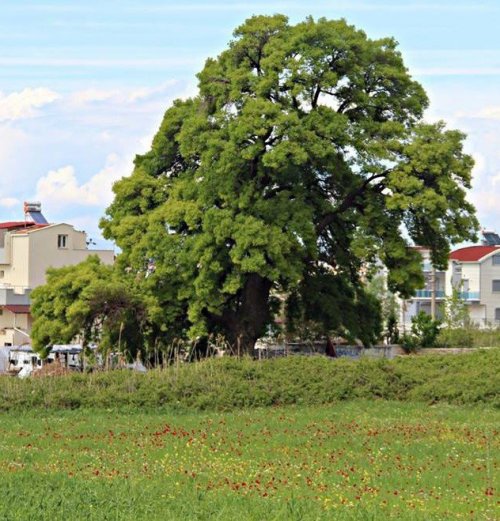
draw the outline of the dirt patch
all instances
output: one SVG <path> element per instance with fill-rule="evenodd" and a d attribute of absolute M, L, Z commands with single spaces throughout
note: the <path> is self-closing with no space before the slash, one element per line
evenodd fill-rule
<path fill-rule="evenodd" d="M 64 376 L 73 372 L 71 370 L 65 367 L 59 362 L 55 360 L 55 362 L 45 365 L 41 368 L 34 371 L 31 376 L 35 378 L 42 377 Z"/>

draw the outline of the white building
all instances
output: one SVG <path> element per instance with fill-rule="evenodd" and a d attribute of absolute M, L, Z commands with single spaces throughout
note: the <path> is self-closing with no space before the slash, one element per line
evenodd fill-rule
<path fill-rule="evenodd" d="M 115 253 L 111 250 L 88 250 L 85 232 L 75 230 L 73 226 L 64 223 L 56 224 L 48 224 L 41 214 L 39 205 L 25 205 L 26 220 L 15 222 L 0 222 L 0 346 L 22 345 L 30 342 L 29 334 L 31 329 L 30 302 L 30 291 L 46 282 L 46 272 L 49 267 L 57 268 L 82 262 L 90 255 L 98 255 L 102 262 L 112 265 Z"/>
<path fill-rule="evenodd" d="M 431 305 L 434 293 L 437 319 L 442 316 L 442 305 L 446 297 L 451 296 L 454 287 L 460 291 L 460 296 L 469 306 L 469 315 L 472 322 L 481 327 L 494 326 L 500 325 L 500 245 L 474 245 L 455 250 L 450 254 L 448 267 L 446 271 L 433 270 L 430 260 L 429 250 L 424 248 L 418 248 L 423 258 L 423 268 L 425 280 L 425 288 L 416 291 L 414 298 L 402 303 L 402 324 L 407 330 L 411 325 L 411 318 L 422 310 L 431 315 Z"/>

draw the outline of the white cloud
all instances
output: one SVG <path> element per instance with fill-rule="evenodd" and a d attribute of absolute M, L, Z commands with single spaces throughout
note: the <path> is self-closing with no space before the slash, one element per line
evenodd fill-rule
<path fill-rule="evenodd" d="M 482 224 L 489 222 L 488 218 L 490 213 L 495 214 L 498 208 L 498 196 L 490 190 L 486 191 L 474 190 L 470 195 L 470 200 L 476 208 L 478 212 L 478 216 Z"/>
<path fill-rule="evenodd" d="M 21 129 L 15 128 L 7 124 L 0 125 L 0 165 L 2 173 L 1 176 L 1 181 L 8 174 L 11 167 L 11 162 L 14 162 L 16 154 L 19 154 L 19 149 L 24 146 L 26 146 L 27 136 Z"/>
<path fill-rule="evenodd" d="M 73 93 L 70 97 L 70 101 L 71 101 L 77 104 L 83 104 L 91 102 L 99 102 L 108 100 L 116 96 L 119 92 L 117 89 L 113 90 L 97 89 L 93 88 L 91 89 L 87 89 Z"/>
<path fill-rule="evenodd" d="M 492 176 L 491 181 L 494 186 L 500 184 L 500 170 L 499 170 Z M 495 208 L 498 208 L 498 204 L 497 202 L 497 207 Z M 498 197 L 497 198 L 498 200 Z"/>
<path fill-rule="evenodd" d="M 60 97 L 58 93 L 46 88 L 27 88 L 19 92 L 14 92 L 7 95 L 0 93 L 0 121 L 11 121 L 33 117 L 37 114 L 37 110 L 43 106 L 52 103 Z"/>
<path fill-rule="evenodd" d="M 488 139 L 483 139 L 481 142 L 482 151 L 478 153 L 477 149 L 472 153 L 475 160 L 475 166 L 473 172 L 473 187 L 469 194 L 469 198 L 476 208 L 478 217 L 482 226 L 493 229 L 498 228 L 498 189 L 500 182 L 500 172 L 496 163 L 494 151 L 489 149 Z"/>
<path fill-rule="evenodd" d="M 135 102 L 140 100 L 147 99 L 153 96 L 162 94 L 166 91 L 178 84 L 177 80 L 172 80 L 165 82 L 158 86 L 154 87 L 148 87 L 140 88 L 129 91 L 127 98 L 127 101 L 131 102 Z"/>
<path fill-rule="evenodd" d="M 80 184 L 75 174 L 75 168 L 71 165 L 64 166 L 56 170 L 52 170 L 37 181 L 37 189 L 35 198 L 43 203 L 45 208 L 57 208 L 66 207 L 71 205 L 104 207 L 110 204 L 113 198 L 112 187 L 113 183 L 122 177 L 130 174 L 132 170 L 132 158 L 123 158 L 115 154 L 109 154 L 104 167 L 86 182 Z"/>
<path fill-rule="evenodd" d="M 20 202 L 17 198 L 11 197 L 2 197 L 4 198 L 0 198 L 0 206 L 6 208 L 12 208 L 18 205 L 20 206 Z"/>
<path fill-rule="evenodd" d="M 476 152 L 472 153 L 475 162 L 474 167 L 472 172 L 473 180 L 478 181 L 484 178 L 487 172 L 486 165 L 487 165 L 486 160 L 483 154 Z"/>
<path fill-rule="evenodd" d="M 68 97 L 71 104 L 82 105 L 98 102 L 108 102 L 111 104 L 131 104 L 147 100 L 156 96 L 165 94 L 179 83 L 177 80 L 171 80 L 153 87 L 141 87 L 133 89 L 97 89 L 93 88 L 75 92 Z"/>
<path fill-rule="evenodd" d="M 474 117 L 482 118 L 483 119 L 487 119 L 500 120 L 500 106 L 490 106 L 484 108 L 477 113 Z"/>
<path fill-rule="evenodd" d="M 0 197 L 7 199 L 11 197 L 19 196 L 19 190 L 21 186 L 26 186 L 29 181 L 25 178 L 21 178 L 24 162 L 29 155 L 27 152 L 30 148 L 31 143 L 28 135 L 21 129 L 17 128 L 9 123 L 0 124 Z"/>
<path fill-rule="evenodd" d="M 196 92 L 194 82 L 189 84 L 178 80 L 147 86 L 136 85 L 103 87 L 96 85 L 60 94 L 48 89 L 33 88 L 0 94 L 0 212 L 4 219 L 14 219 L 22 210 L 22 201 L 28 199 L 41 200 L 46 216 L 53 222 L 71 222 L 75 219 L 87 219 L 87 228 L 92 228 L 88 223 L 93 222 L 96 230 L 99 219 L 113 198 L 112 185 L 116 180 L 131 173 L 133 169 L 133 157 L 149 149 L 164 112 L 174 98 L 191 95 Z M 44 108 L 57 98 L 50 111 Z"/>

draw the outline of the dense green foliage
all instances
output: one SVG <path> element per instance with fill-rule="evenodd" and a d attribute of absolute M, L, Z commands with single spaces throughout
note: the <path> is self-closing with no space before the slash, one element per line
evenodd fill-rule
<path fill-rule="evenodd" d="M 429 314 L 424 311 L 421 311 L 412 318 L 411 333 L 412 338 L 410 342 L 417 347 L 433 347 L 439 334 L 441 325 L 441 321 L 432 318 Z"/>
<path fill-rule="evenodd" d="M 474 346 L 475 342 L 480 339 L 475 336 L 479 332 L 477 329 L 469 328 L 442 328 L 437 336 L 435 340 L 435 346 L 438 347 L 465 348 L 469 348 Z M 481 341 L 485 341 L 485 336 L 484 333 L 480 335 Z M 492 336 L 494 336 L 498 346 L 499 334 Z M 482 342 L 482 346 L 486 345 Z M 487 345 L 492 345 L 489 342 Z"/>
<path fill-rule="evenodd" d="M 433 263 L 438 267 L 446 265 L 451 243 L 471 239 L 477 226 L 473 208 L 465 197 L 470 184 L 473 159 L 462 151 L 463 133 L 445 129 L 444 123 L 426 124 L 422 118 L 428 102 L 424 89 L 410 77 L 393 38 L 372 39 L 343 20 L 309 19 L 292 26 L 284 15 L 253 17 L 237 28 L 227 50 L 214 59 L 208 59 L 199 76 L 199 93 L 194 98 L 175 102 L 166 113 L 149 152 L 136 158 L 134 172 L 114 185 L 115 198 L 101 224 L 106 237 L 115 240 L 122 252 L 117 268 L 124 277 L 131 273 L 153 300 L 147 312 L 160 337 L 168 330 L 179 337 L 221 334 L 240 350 L 251 352 L 256 339 L 263 334 L 278 309 L 274 295 L 289 299 L 289 323 L 318 322 L 323 334 L 338 333 L 371 343 L 380 330 L 379 307 L 362 283 L 361 268 L 378 259 L 388 268 L 388 288 L 406 297 L 423 282 L 420 255 L 407 247 L 412 242 L 431 247 Z"/>
<path fill-rule="evenodd" d="M 496 411 L 477 409 L 359 401 L 331 406 L 283 407 L 226 413 L 174 414 L 163 411 L 112 413 L 105 411 L 69 411 L 3 414 L 0 426 L 0 481 L 2 485 L 1 520 L 73 521 L 200 521 L 241 519 L 247 521 L 384 521 L 391 519 L 402 521 L 494 519 L 497 498 L 492 494 L 498 487 L 498 433 L 500 414 Z"/>
<path fill-rule="evenodd" d="M 500 329 L 496 328 L 489 328 L 481 329 L 471 326 L 458 328 L 442 328 L 440 331 L 435 343 L 436 347 L 486 347 L 500 347 Z"/>
<path fill-rule="evenodd" d="M 359 398 L 468 404 L 482 403 L 500 407 L 500 349 L 492 349 L 459 356 L 426 356 L 404 357 L 393 360 L 379 359 L 348 360 L 298 356 L 264 361 L 242 360 L 227 358 L 169 367 L 163 370 L 154 370 L 144 375 L 122 371 L 73 375 L 55 378 L 34 378 L 23 380 L 5 377 L 0 379 L 0 410 L 27 410 L 35 408 L 121 407 L 136 406 L 151 408 L 160 407 L 201 410 L 205 409 L 228 410 L 243 407 L 253 407 L 286 404 L 319 404 Z"/>
<path fill-rule="evenodd" d="M 76 338 L 80 339 L 84 346 L 94 342 L 99 344 L 102 352 L 114 346 L 134 358 L 139 347 L 144 343 L 145 329 L 146 305 L 140 294 L 127 277 L 123 280 L 112 267 L 101 264 L 97 256 L 92 256 L 78 265 L 48 270 L 46 284 L 35 289 L 31 295 L 32 300 L 31 313 L 35 322 L 31 334 L 34 349 L 42 353 L 52 344 L 68 344 Z"/>

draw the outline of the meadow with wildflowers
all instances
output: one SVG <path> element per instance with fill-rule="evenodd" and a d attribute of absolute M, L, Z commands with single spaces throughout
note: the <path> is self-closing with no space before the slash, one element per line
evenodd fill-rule
<path fill-rule="evenodd" d="M 417 520 L 498 519 L 500 508 L 497 494 L 499 486 L 500 412 L 492 408 L 356 400 L 327 405 L 274 407 L 236 410 L 231 412 L 127 411 L 96 409 L 3 412 L 0 427 L 0 520 L 235 520 Z"/>

